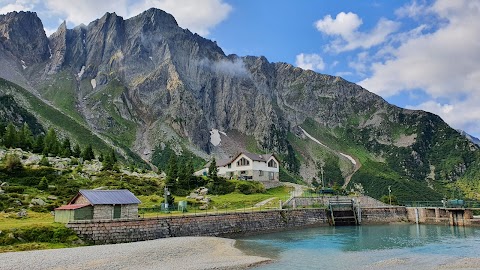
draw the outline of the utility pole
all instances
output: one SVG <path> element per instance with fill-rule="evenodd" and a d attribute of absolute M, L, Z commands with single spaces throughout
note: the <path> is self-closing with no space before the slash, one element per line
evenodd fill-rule
<path fill-rule="evenodd" d="M 388 186 L 389 196 L 390 205 L 392 205 L 391 190 L 391 186 Z"/>
<path fill-rule="evenodd" d="M 324 178 L 324 172 L 323 167 L 324 165 L 323 160 L 320 165 L 321 167 L 321 175 L 322 187 L 323 191 L 325 189 Z"/>
<path fill-rule="evenodd" d="M 169 212 L 168 211 L 169 207 L 168 201 L 168 197 L 170 194 L 170 193 L 167 186 L 165 186 L 164 191 L 164 199 L 165 211 Z"/>

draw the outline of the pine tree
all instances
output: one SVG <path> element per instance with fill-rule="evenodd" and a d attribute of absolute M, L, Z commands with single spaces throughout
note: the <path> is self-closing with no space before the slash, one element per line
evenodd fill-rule
<path fill-rule="evenodd" d="M 193 177 L 194 171 L 193 163 L 192 160 L 189 160 L 186 165 L 186 168 L 184 169 L 185 173 L 186 186 L 184 187 L 187 188 L 189 191 L 191 188 L 191 182 Z"/>
<path fill-rule="evenodd" d="M 171 185 L 175 185 L 176 180 L 178 177 L 178 173 L 177 158 L 175 154 L 173 153 L 172 153 L 169 160 L 167 169 L 166 174 L 167 175 L 166 179 L 166 183 Z"/>
<path fill-rule="evenodd" d="M 7 126 L 4 138 L 4 144 L 6 148 L 11 148 L 16 147 L 17 141 L 17 132 L 14 125 L 10 122 Z"/>
<path fill-rule="evenodd" d="M 73 148 L 72 155 L 77 158 L 80 158 L 81 156 L 81 149 L 79 145 L 80 144 L 75 144 L 75 146 Z"/>
<path fill-rule="evenodd" d="M 15 147 L 20 148 L 24 150 L 27 150 L 25 140 L 26 142 L 24 131 L 23 133 L 23 128 L 19 130 L 18 130 L 16 138 L 16 143 Z"/>
<path fill-rule="evenodd" d="M 193 171 L 193 166 L 191 160 L 187 160 L 185 164 L 178 164 L 178 181 L 179 186 L 183 189 L 190 189 L 190 182 L 193 174 L 192 169 Z M 185 159 L 183 159 L 178 162 L 185 162 Z"/>
<path fill-rule="evenodd" d="M 216 161 L 214 157 L 213 157 L 211 162 L 209 166 L 208 172 L 208 176 L 213 179 L 216 178 L 217 178 L 218 170 L 217 166 L 216 165 Z"/>
<path fill-rule="evenodd" d="M 53 128 L 49 128 L 47 134 L 44 139 L 44 145 L 43 154 L 47 155 L 50 154 L 54 156 L 58 155 L 60 151 L 60 142 L 59 142 L 55 131 Z"/>
<path fill-rule="evenodd" d="M 34 153 L 42 153 L 44 148 L 44 136 L 42 135 L 38 135 L 35 139 L 33 143 L 32 149 Z"/>
<path fill-rule="evenodd" d="M 22 131 L 21 131 L 23 138 L 23 146 L 25 150 L 32 150 L 33 148 L 34 141 L 34 137 L 32 132 L 30 128 L 26 122 L 25 122 L 22 128 Z"/>
<path fill-rule="evenodd" d="M 38 186 L 38 189 L 43 190 L 47 190 L 48 188 L 48 181 L 46 177 L 45 176 L 43 177 L 42 178 Z"/>
<path fill-rule="evenodd" d="M 92 146 L 90 144 L 82 151 L 81 156 L 83 159 L 84 160 L 91 160 L 95 159 L 95 157 Z"/>
<path fill-rule="evenodd" d="M 104 157 L 103 160 L 102 164 L 103 166 L 102 170 L 113 170 L 116 164 L 117 160 L 114 150 L 112 149 L 109 154 Z"/>
<path fill-rule="evenodd" d="M 61 148 L 62 153 L 60 154 L 64 157 L 68 157 L 72 156 L 71 144 L 69 138 L 65 138 L 62 143 Z"/>
<path fill-rule="evenodd" d="M 112 148 L 110 151 L 110 157 L 114 163 L 117 163 L 118 159 L 117 158 L 114 150 Z"/>

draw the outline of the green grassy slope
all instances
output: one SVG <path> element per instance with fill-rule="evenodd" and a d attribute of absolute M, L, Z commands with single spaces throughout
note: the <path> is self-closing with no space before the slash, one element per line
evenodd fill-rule
<path fill-rule="evenodd" d="M 91 144 L 97 151 L 107 152 L 110 147 L 101 139 L 86 127 L 82 125 L 72 118 L 66 115 L 55 108 L 47 104 L 40 99 L 21 87 L 4 79 L 0 78 L 0 92 L 7 93 L 24 102 L 19 102 L 22 104 L 42 122 L 47 124 L 47 126 L 54 125 L 56 129 L 61 130 L 67 133 L 69 137 L 73 139 L 81 145 Z"/>

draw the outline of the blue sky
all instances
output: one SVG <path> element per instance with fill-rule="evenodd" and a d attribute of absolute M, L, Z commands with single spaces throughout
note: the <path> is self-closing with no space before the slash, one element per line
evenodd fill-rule
<path fill-rule="evenodd" d="M 349 81 L 354 82 L 379 95 L 391 103 L 405 108 L 426 110 L 439 115 L 454 128 L 462 129 L 475 136 L 480 137 L 480 7 L 480 0 L 446 0 L 370 1 L 346 0 L 342 1 L 312 0 L 289 1 L 285 0 L 122 0 L 89 0 L 77 1 L 55 0 L 0 0 L 0 14 L 15 10 L 29 10 L 36 11 L 44 23 L 46 33 L 52 33 L 64 19 L 70 28 L 81 23 L 87 24 L 107 12 L 114 12 L 126 18 L 133 16 L 150 7 L 160 8 L 174 15 L 181 26 L 208 38 L 216 40 L 227 54 L 266 56 L 271 62 L 283 62 L 322 73 L 341 76 Z"/>

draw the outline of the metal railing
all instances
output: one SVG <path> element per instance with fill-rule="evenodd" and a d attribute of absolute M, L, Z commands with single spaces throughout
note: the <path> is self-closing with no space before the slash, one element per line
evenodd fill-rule
<path fill-rule="evenodd" d="M 401 205 L 409 207 L 428 207 L 449 208 L 480 208 L 480 202 L 478 201 L 463 201 L 460 203 L 452 204 L 451 202 L 447 201 L 407 201 L 403 202 L 400 202 Z M 457 201 L 459 200 L 454 200 Z"/>
<path fill-rule="evenodd" d="M 240 205 L 237 205 L 237 207 L 225 206 L 221 207 L 217 206 L 211 206 L 207 207 L 187 205 L 186 211 L 182 211 L 178 210 L 178 206 L 170 207 L 166 210 L 158 206 L 154 207 L 146 207 L 138 208 L 138 214 L 140 218 L 155 217 L 184 216 L 212 215 L 228 214 L 237 213 L 248 213 L 270 211 L 278 211 L 279 209 L 288 210 L 292 210 L 295 208 L 289 207 L 284 207 L 280 208 L 279 206 L 275 207 L 271 206 L 257 206 L 253 204 L 244 204 Z M 299 206 L 294 209 L 325 209 L 326 206 L 318 204 L 314 205 L 306 206 Z"/>

